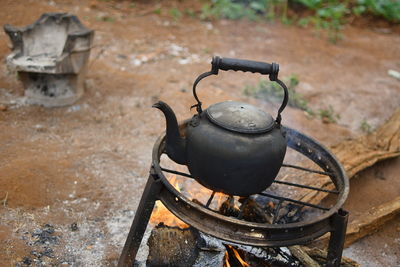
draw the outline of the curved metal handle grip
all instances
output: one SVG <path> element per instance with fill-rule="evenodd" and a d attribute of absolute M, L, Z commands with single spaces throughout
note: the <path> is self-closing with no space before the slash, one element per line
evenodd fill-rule
<path fill-rule="evenodd" d="M 283 82 L 278 79 L 279 65 L 275 63 L 271 64 L 257 61 L 253 61 L 240 59 L 226 58 L 221 58 L 217 56 L 213 58 L 211 63 L 212 67 L 211 71 L 201 74 L 195 81 L 193 85 L 193 94 L 197 102 L 198 103 L 194 105 L 190 108 L 196 107 L 198 113 L 200 114 L 202 110 L 201 106 L 202 104 L 197 95 L 196 90 L 196 86 L 202 79 L 207 77 L 211 75 L 217 75 L 220 69 L 226 71 L 230 70 L 248 72 L 264 74 L 265 75 L 269 75 L 269 79 L 276 82 L 283 88 L 284 92 L 284 98 L 282 103 L 278 111 L 276 121 L 279 125 L 281 121 L 281 113 L 287 105 L 288 101 L 288 90 L 286 86 Z"/>
<path fill-rule="evenodd" d="M 212 71 L 218 73 L 218 70 L 222 70 L 226 71 L 230 70 L 247 72 L 258 73 L 265 75 L 270 75 L 270 80 L 272 81 L 276 80 L 278 75 L 279 69 L 279 65 L 275 63 L 271 64 L 257 61 L 245 60 L 241 59 L 227 58 L 213 57 L 212 63 Z"/>

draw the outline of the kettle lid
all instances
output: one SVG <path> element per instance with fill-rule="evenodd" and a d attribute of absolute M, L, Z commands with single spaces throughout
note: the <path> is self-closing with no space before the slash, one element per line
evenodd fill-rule
<path fill-rule="evenodd" d="M 240 102 L 232 101 L 227 101 L 218 103 L 212 105 L 206 109 L 206 113 L 209 120 L 213 123 L 221 127 L 231 131 L 242 133 L 252 133 L 256 134 L 263 133 L 270 131 L 274 126 L 275 122 L 271 115 L 267 113 L 252 105 Z"/>

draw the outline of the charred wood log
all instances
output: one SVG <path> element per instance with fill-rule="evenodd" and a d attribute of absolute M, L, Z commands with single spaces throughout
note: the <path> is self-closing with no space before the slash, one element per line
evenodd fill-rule
<path fill-rule="evenodd" d="M 224 263 L 224 260 L 226 249 L 221 240 L 210 236 L 205 234 L 201 232 L 198 232 L 198 246 L 200 250 L 199 256 L 196 261 L 193 267 L 202 267 L 209 266 L 222 267 Z"/>
<path fill-rule="evenodd" d="M 219 208 L 219 212 L 224 215 L 227 216 L 238 217 L 240 212 L 240 209 L 235 205 L 235 201 L 233 196 L 229 196 L 221 205 Z"/>
<path fill-rule="evenodd" d="M 147 266 L 151 267 L 166 266 L 192 266 L 195 262 L 199 252 L 197 248 L 197 233 L 191 228 L 182 229 L 178 227 L 173 227 L 167 226 L 161 223 L 154 228 L 148 240 L 149 254 L 147 261 Z"/>
<path fill-rule="evenodd" d="M 291 253 L 306 267 L 320 267 L 320 264 L 319 264 L 307 254 L 301 246 L 297 245 L 295 246 L 288 247 Z"/>
<path fill-rule="evenodd" d="M 257 198 L 251 198 L 253 197 L 239 199 L 240 204 L 241 202 L 240 208 L 236 205 L 233 197 L 228 197 L 221 205 L 219 208 L 219 212 L 224 215 L 233 217 L 244 220 L 249 222 L 266 223 L 272 224 L 289 223 L 293 223 L 299 221 L 303 214 L 301 206 L 296 205 L 289 203 L 275 203 L 271 201 L 267 203 L 263 203 L 259 202 Z"/>
<path fill-rule="evenodd" d="M 244 198 L 240 200 L 238 201 L 242 202 L 242 204 L 240 208 L 241 214 L 240 213 L 240 218 L 250 222 L 267 223 L 273 224 L 273 211 L 268 205 L 264 207 L 254 199 L 252 198 Z"/>
<path fill-rule="evenodd" d="M 147 267 L 166 266 L 219 267 L 224 266 L 226 254 L 229 254 L 229 262 L 230 266 L 246 266 L 293 267 L 298 266 L 313 267 L 319 267 L 326 263 L 326 259 L 327 255 L 325 251 L 299 246 L 295 246 L 287 248 L 267 248 L 242 245 L 218 239 L 191 228 L 182 229 L 178 227 L 172 227 L 161 224 L 153 229 L 148 241 L 149 249 L 149 255 L 146 264 Z M 359 267 L 359 265 L 351 259 L 343 258 L 341 267 Z"/>

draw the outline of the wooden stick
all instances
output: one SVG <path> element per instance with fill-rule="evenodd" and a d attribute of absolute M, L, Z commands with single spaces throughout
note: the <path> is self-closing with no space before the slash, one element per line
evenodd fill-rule
<path fill-rule="evenodd" d="M 6 207 L 8 198 L 8 191 L 6 191 L 5 197 L 1 202 L 3 203 L 3 207 Z"/>
<path fill-rule="evenodd" d="M 320 265 L 305 252 L 302 246 L 296 245 L 294 246 L 288 247 L 288 248 L 293 255 L 306 267 L 320 267 Z"/>
<path fill-rule="evenodd" d="M 371 166 L 377 162 L 386 159 L 396 157 L 400 155 L 400 109 L 398 109 L 385 124 L 372 133 L 361 137 L 355 140 L 349 140 L 332 147 L 334 153 L 342 163 L 349 177 L 353 177 L 357 173 L 366 168 Z"/>
<path fill-rule="evenodd" d="M 346 233 L 346 237 L 344 246 L 347 247 L 360 239 L 377 231 L 383 225 L 397 216 L 400 212 L 400 196 L 393 200 L 385 203 L 376 207 L 374 207 L 360 218 L 350 222 L 348 225 Z M 329 238 L 329 234 L 325 234 L 317 240 L 317 244 L 325 244 Z"/>
<path fill-rule="evenodd" d="M 385 203 L 377 207 L 372 208 L 368 213 L 362 216 L 358 219 L 350 223 L 347 229 L 346 233 L 346 237 L 345 246 L 347 247 L 361 238 L 365 236 L 375 232 L 384 224 L 395 217 L 400 213 L 400 196 L 393 200 Z"/>
<path fill-rule="evenodd" d="M 303 249 L 304 253 L 305 252 L 311 257 L 321 263 L 326 263 L 327 259 L 327 252 L 323 250 L 316 248 L 310 248 L 303 246 L 300 247 Z M 360 267 L 360 264 L 355 261 L 351 259 L 346 257 L 342 257 L 341 265 L 339 266 L 344 267 Z"/>

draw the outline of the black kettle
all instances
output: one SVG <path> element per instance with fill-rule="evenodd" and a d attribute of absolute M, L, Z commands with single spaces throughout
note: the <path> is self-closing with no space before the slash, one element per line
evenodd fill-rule
<path fill-rule="evenodd" d="M 167 104 L 161 101 L 152 106 L 160 109 L 166 117 L 166 153 L 175 163 L 187 165 L 192 176 L 200 183 L 211 190 L 231 195 L 246 196 L 261 192 L 271 185 L 280 170 L 286 151 L 287 142 L 284 130 L 281 126 L 281 113 L 288 103 L 288 90 L 284 83 L 278 79 L 279 65 L 275 63 L 270 64 L 261 62 L 237 59 L 214 57 L 211 63 L 212 67 L 211 71 L 201 74 L 193 84 L 193 94 L 197 102 L 195 106 L 198 112 L 189 120 L 183 130 L 178 125 L 175 114 Z M 201 103 L 196 93 L 196 87 L 200 80 L 211 75 L 217 75 L 219 70 L 235 70 L 255 72 L 262 74 L 268 74 L 271 81 L 277 82 L 284 89 L 284 97 L 283 102 L 279 109 L 276 120 L 269 114 L 249 104 L 233 101 L 227 101 L 214 104 L 202 111 Z"/>

